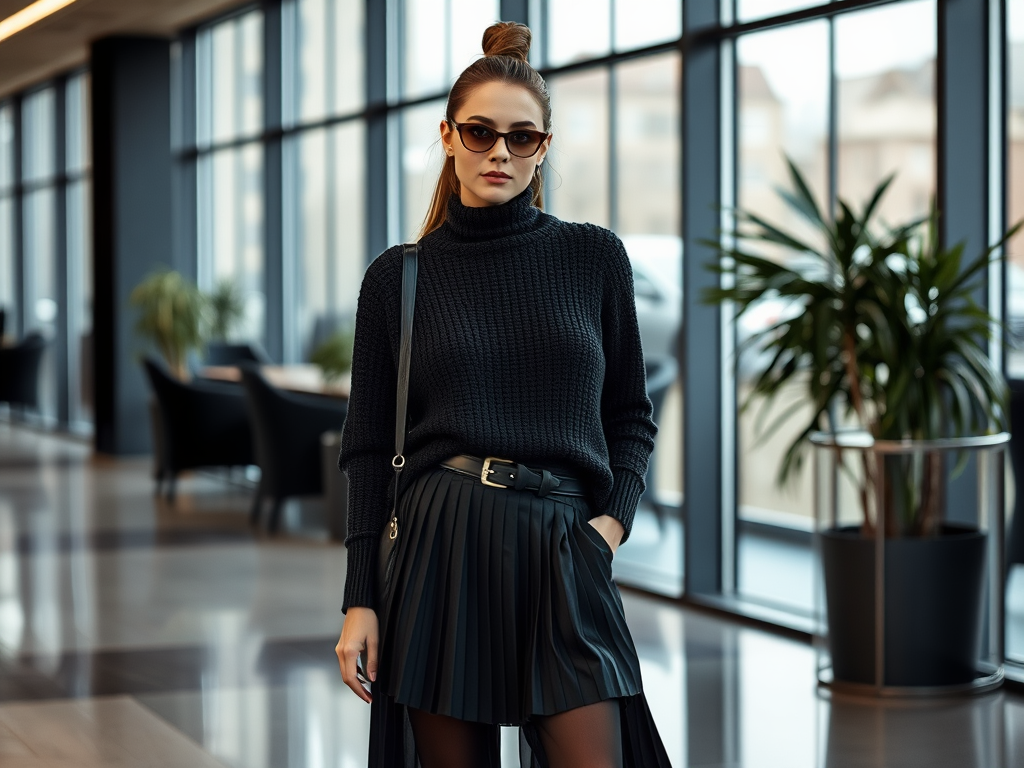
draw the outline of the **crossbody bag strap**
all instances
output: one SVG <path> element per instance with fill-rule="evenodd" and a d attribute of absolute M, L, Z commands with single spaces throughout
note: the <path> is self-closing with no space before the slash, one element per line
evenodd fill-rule
<path fill-rule="evenodd" d="M 418 243 L 406 243 L 403 248 L 402 288 L 401 301 L 402 311 L 396 403 L 395 444 L 395 454 L 392 463 L 396 473 L 395 482 L 394 503 L 389 535 L 393 539 L 397 537 L 398 531 L 397 511 L 398 483 L 405 464 L 404 450 L 407 428 L 407 413 L 411 360 L 412 336 L 417 280 L 419 247 Z"/>

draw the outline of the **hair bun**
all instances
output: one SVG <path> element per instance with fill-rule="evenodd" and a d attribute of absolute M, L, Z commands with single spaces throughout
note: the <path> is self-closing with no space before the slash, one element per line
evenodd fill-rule
<path fill-rule="evenodd" d="M 482 43 L 483 52 L 486 57 L 499 56 L 505 56 L 527 62 L 532 40 L 531 30 L 525 25 L 514 22 L 498 22 L 487 28 L 484 33 Z"/>

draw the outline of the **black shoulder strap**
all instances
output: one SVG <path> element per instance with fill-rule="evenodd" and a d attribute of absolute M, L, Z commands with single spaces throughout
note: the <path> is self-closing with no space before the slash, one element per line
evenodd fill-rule
<path fill-rule="evenodd" d="M 407 412 L 411 359 L 412 336 L 417 280 L 419 243 L 410 244 L 404 244 L 403 264 L 401 334 L 400 341 L 396 409 L 395 442 L 395 466 L 398 470 L 404 463 L 404 448 L 407 426 Z"/>

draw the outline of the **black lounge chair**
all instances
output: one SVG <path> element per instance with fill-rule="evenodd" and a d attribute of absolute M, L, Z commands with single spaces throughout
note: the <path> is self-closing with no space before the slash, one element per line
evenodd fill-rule
<path fill-rule="evenodd" d="M 252 523 L 259 523 L 264 498 L 274 500 L 267 530 L 276 531 L 279 525 L 282 506 L 287 497 L 321 495 L 324 489 L 322 474 L 321 437 L 324 432 L 341 430 L 347 411 L 347 403 L 342 400 L 314 395 L 301 395 L 282 391 L 269 384 L 254 365 L 241 365 L 243 383 L 246 393 L 255 445 L 256 460 L 261 470 L 261 477 L 251 514 Z"/>
<path fill-rule="evenodd" d="M 177 476 L 182 471 L 195 468 L 245 466 L 254 464 L 253 445 L 244 393 L 238 385 L 203 381 L 182 382 L 170 375 L 163 365 L 148 357 L 143 363 L 158 406 L 159 419 L 154 437 L 159 457 L 156 468 L 157 494 L 164 480 L 168 481 L 167 498 L 173 502 Z"/>
<path fill-rule="evenodd" d="M 0 349 L 0 402 L 35 409 L 39 409 L 39 378 L 42 359 L 48 342 L 40 332 L 33 332 L 26 335 L 17 345 Z"/>

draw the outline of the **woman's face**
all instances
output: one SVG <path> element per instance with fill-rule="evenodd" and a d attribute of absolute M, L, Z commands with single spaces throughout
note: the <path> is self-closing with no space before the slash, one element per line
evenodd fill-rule
<path fill-rule="evenodd" d="M 468 207 L 480 207 L 503 204 L 527 189 L 551 142 L 550 134 L 532 157 L 519 157 L 510 153 L 504 139 L 499 138 L 490 149 L 483 152 L 472 152 L 464 146 L 455 127 L 443 119 L 440 125 L 442 143 L 446 154 L 454 157 L 455 171 L 461 187 L 461 202 Z M 542 109 L 526 88 L 500 82 L 490 82 L 476 88 L 453 117 L 457 124 L 472 123 L 486 126 L 502 133 L 522 129 L 544 132 Z"/>

